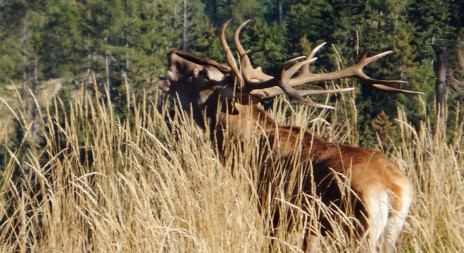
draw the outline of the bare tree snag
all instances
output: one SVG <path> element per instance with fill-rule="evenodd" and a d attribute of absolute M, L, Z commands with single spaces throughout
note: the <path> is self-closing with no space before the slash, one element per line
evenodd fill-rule
<path fill-rule="evenodd" d="M 187 28 L 188 30 L 187 23 L 187 8 L 188 8 L 187 4 L 187 0 L 183 0 L 183 20 L 182 37 L 182 48 L 183 50 L 187 50 Z"/>
<path fill-rule="evenodd" d="M 447 77 L 448 75 L 448 85 L 450 93 L 451 94 L 458 92 L 458 93 L 462 92 L 463 87 L 462 86 L 462 82 L 456 78 L 456 76 L 452 68 L 448 68 Z"/>
<path fill-rule="evenodd" d="M 444 121 L 446 109 L 445 107 L 446 103 L 446 98 L 447 74 L 448 64 L 447 55 L 447 51 L 445 47 L 439 47 L 435 41 L 432 45 L 437 57 L 437 62 L 435 67 L 436 77 L 436 99 L 437 117 Z"/>
<path fill-rule="evenodd" d="M 458 37 L 458 59 L 459 65 L 462 71 L 464 71 L 464 42 L 462 42 L 461 37 Z"/>

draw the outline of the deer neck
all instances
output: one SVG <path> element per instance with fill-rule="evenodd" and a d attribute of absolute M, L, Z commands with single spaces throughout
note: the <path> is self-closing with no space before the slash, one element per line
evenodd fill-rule
<path fill-rule="evenodd" d="M 326 151 L 336 144 L 331 143 L 326 141 L 321 137 L 309 130 L 294 126 L 280 125 L 270 118 L 266 111 L 260 108 L 258 104 L 250 104 L 230 103 L 226 106 L 222 105 L 222 110 L 217 116 L 217 120 L 214 124 L 214 133 L 216 136 L 211 135 L 221 146 L 224 139 L 224 134 L 226 134 L 234 140 L 240 142 L 246 141 L 258 137 L 265 135 L 270 138 L 271 142 L 275 142 L 272 149 L 275 155 L 282 157 L 291 156 L 298 152 L 304 157 L 301 158 L 311 160 L 317 163 L 326 159 Z"/>
<path fill-rule="evenodd" d="M 226 106 L 218 116 L 216 126 L 217 130 L 224 132 L 225 131 L 236 140 L 241 141 L 247 140 L 253 137 L 262 135 L 277 128 L 277 123 L 269 117 L 265 111 L 259 108 L 259 104 L 242 104 L 234 102 Z"/>

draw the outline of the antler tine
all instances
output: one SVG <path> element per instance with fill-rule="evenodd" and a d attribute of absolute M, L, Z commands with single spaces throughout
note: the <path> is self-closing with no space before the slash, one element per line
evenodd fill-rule
<path fill-rule="evenodd" d="M 370 57 L 367 57 L 367 53 L 369 52 L 369 49 L 366 49 L 363 55 L 365 60 L 364 59 L 365 65 L 367 65 L 374 62 L 383 57 L 389 55 L 393 53 L 393 51 L 391 50 L 381 53 L 375 55 Z M 365 53 L 365 57 L 364 55 Z"/>
<path fill-rule="evenodd" d="M 285 93 L 284 92 L 279 86 L 274 86 L 268 88 L 252 90 L 250 94 L 260 99 L 262 99 L 274 97 Z M 355 88 L 351 87 L 349 88 L 332 89 L 312 90 L 298 90 L 302 96 L 315 95 L 334 94 L 332 93 L 346 92 L 355 90 Z"/>
<path fill-rule="evenodd" d="M 225 31 L 227 27 L 231 20 L 228 20 L 223 26 L 221 30 L 221 34 L 220 39 L 223 50 L 226 56 L 226 59 L 228 63 L 235 75 L 238 79 L 239 85 L 242 87 L 244 83 L 243 79 L 235 59 L 232 53 L 225 37 Z"/>
<path fill-rule="evenodd" d="M 284 80 L 279 86 L 286 94 L 293 98 L 298 100 L 300 103 L 312 106 L 319 108 L 330 109 L 335 109 L 334 107 L 326 105 L 315 103 L 310 99 L 308 98 L 304 98 L 304 96 L 312 95 L 333 94 L 333 93 L 346 92 L 354 90 L 354 88 L 342 88 L 338 89 L 322 90 L 297 90 L 287 84 L 286 85 Z"/>
<path fill-rule="evenodd" d="M 281 67 L 279 79 L 279 87 L 287 94 L 291 97 L 295 98 L 301 103 L 309 105 L 320 108 L 331 109 L 336 109 L 330 106 L 314 103 L 312 100 L 304 98 L 305 95 L 324 94 L 353 90 L 352 88 L 331 90 L 327 90 L 326 92 L 320 92 L 309 90 L 297 90 L 288 84 L 288 82 L 293 75 L 302 67 L 315 61 L 317 58 L 309 58 L 304 61 L 297 63 L 291 67 L 287 70 L 284 68 L 289 64 L 302 58 L 298 57 L 289 61 Z"/>
<path fill-rule="evenodd" d="M 282 64 L 282 66 L 288 66 L 290 64 L 294 63 L 294 62 L 307 59 L 307 57 L 305 56 L 298 56 L 300 57 L 296 57 L 287 61 Z"/>
<path fill-rule="evenodd" d="M 301 90 L 300 94 L 303 96 L 314 95 L 333 94 L 333 93 L 346 92 L 355 90 L 355 88 L 351 87 L 347 88 L 330 89 L 314 90 Z"/>
<path fill-rule="evenodd" d="M 390 87 L 382 84 L 378 84 L 374 83 L 375 84 L 371 84 L 370 86 L 376 89 L 381 90 L 385 92 L 392 93 L 396 93 L 414 95 L 424 95 L 424 93 L 422 92 L 407 90 Z"/>
<path fill-rule="evenodd" d="M 312 99 L 307 98 L 307 99 L 303 97 L 302 90 L 297 90 L 291 87 L 289 89 L 289 86 L 280 86 L 285 93 L 291 97 L 299 101 L 300 103 L 312 106 L 319 108 L 330 109 L 335 109 L 334 107 L 326 105 L 316 103 L 311 100 Z"/>
<path fill-rule="evenodd" d="M 247 54 L 240 42 L 239 37 L 240 33 L 244 26 L 250 22 L 252 20 L 250 19 L 249 19 L 245 21 L 238 26 L 234 34 L 234 43 L 241 57 L 246 56 L 244 55 L 248 55 Z M 249 61 L 248 57 L 247 58 Z"/>
<path fill-rule="evenodd" d="M 268 81 L 274 77 L 268 75 L 263 72 L 260 67 L 254 68 L 253 67 L 247 53 L 244 49 L 240 42 L 240 33 L 244 26 L 249 23 L 252 19 L 249 19 L 239 25 L 234 34 L 234 43 L 240 56 L 241 62 L 241 68 L 245 82 L 248 85 L 247 89 L 252 90 L 261 87 L 255 87 L 254 84 L 260 84 L 264 82 Z"/>
<path fill-rule="evenodd" d="M 315 58 L 316 53 L 328 42 L 323 42 L 311 51 L 309 55 L 306 57 L 310 59 Z M 310 75 L 311 73 L 309 67 L 310 63 L 307 63 L 302 69 L 300 75 Z"/>
<path fill-rule="evenodd" d="M 326 42 L 324 42 L 322 43 L 312 50 L 308 56 L 308 58 L 314 58 L 315 54 L 324 46 L 328 43 Z"/>
<path fill-rule="evenodd" d="M 368 48 L 364 52 L 361 58 L 356 65 L 358 66 L 357 72 L 358 71 L 357 76 L 362 79 L 365 83 L 375 89 L 391 93 L 397 93 L 419 95 L 425 94 L 421 92 L 399 89 L 387 86 L 385 85 L 405 84 L 409 84 L 409 82 L 401 80 L 387 80 L 373 79 L 368 76 L 363 72 L 363 68 L 367 65 L 376 61 L 383 57 L 393 53 L 393 51 L 388 51 L 374 55 L 375 56 L 367 57 L 369 50 Z"/>
<path fill-rule="evenodd" d="M 307 58 L 304 56 L 300 56 L 285 62 L 281 67 L 281 69 L 285 68 L 285 67 L 294 62 L 298 61 L 302 59 L 306 59 L 303 61 L 295 64 L 285 71 L 285 73 L 288 77 L 289 80 L 298 70 L 299 70 L 304 66 L 305 66 L 317 60 L 317 58 Z"/>
<path fill-rule="evenodd" d="M 308 98 L 309 99 L 305 99 L 306 103 L 304 103 L 304 104 L 318 108 L 326 109 L 335 110 L 335 107 L 330 106 L 323 104 L 316 103 L 311 100 Z"/>

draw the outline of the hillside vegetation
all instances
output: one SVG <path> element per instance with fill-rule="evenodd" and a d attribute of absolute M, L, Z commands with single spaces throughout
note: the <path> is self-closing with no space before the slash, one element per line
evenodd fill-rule
<path fill-rule="evenodd" d="M 329 44 L 318 53 L 314 71 L 332 71 L 340 67 L 349 66 L 358 60 L 364 50 L 371 49 L 371 55 L 392 49 L 395 53 L 369 67 L 366 71 L 375 78 L 386 79 L 401 79 L 411 81 L 409 89 L 423 91 L 427 111 L 434 112 L 434 84 L 433 61 L 436 57 L 431 45 L 434 41 L 441 47 L 447 47 L 450 66 L 454 74 L 449 76 L 450 80 L 464 80 L 464 46 L 463 42 L 464 12 L 464 2 L 456 0 L 437 1 L 431 0 L 393 0 L 353 1 L 300 0 L 132 0 L 20 0 L 2 0 L 0 6 L 0 96 L 12 97 L 3 90 L 14 82 L 24 98 L 32 92 L 38 98 L 43 83 L 51 80 L 62 79 L 60 97 L 73 100 L 74 91 L 81 89 L 83 83 L 85 91 L 95 89 L 112 103 L 116 113 L 124 117 L 129 100 L 126 89 L 138 99 L 154 93 L 158 77 L 163 76 L 166 70 L 166 53 L 177 48 L 184 49 L 221 62 L 225 61 L 219 41 L 219 28 L 231 18 L 230 31 L 247 19 L 253 20 L 243 31 L 241 40 L 250 53 L 253 63 L 272 75 L 285 60 L 309 53 L 311 49 L 323 42 Z M 357 107 L 360 123 L 368 125 L 384 111 L 388 115 L 395 115 L 398 106 L 406 108 L 412 122 L 416 126 L 427 117 L 434 123 L 434 114 L 424 115 L 420 101 L 415 98 L 383 94 L 369 87 L 356 84 L 358 88 Z M 458 103 L 464 99 L 462 86 L 450 84 L 450 95 L 448 100 L 450 131 L 455 131 L 456 115 L 464 113 Z M 360 133 L 360 141 L 369 146 L 375 145 L 370 129 Z M 31 101 L 27 106 L 30 117 L 37 115 Z"/>

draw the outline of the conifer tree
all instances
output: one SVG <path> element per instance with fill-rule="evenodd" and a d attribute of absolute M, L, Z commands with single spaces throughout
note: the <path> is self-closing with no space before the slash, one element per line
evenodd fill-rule
<path fill-rule="evenodd" d="M 387 142 L 390 138 L 390 140 L 394 140 L 396 137 L 396 127 L 390 122 L 389 117 L 383 110 L 371 121 L 371 130 L 374 135 L 378 136 L 381 142 L 381 145 L 384 146 Z"/>

